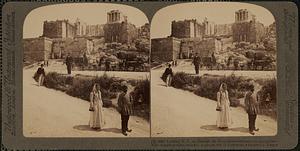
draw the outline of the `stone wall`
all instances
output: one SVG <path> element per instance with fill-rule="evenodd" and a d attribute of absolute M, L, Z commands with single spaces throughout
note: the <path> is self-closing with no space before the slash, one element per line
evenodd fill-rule
<path fill-rule="evenodd" d="M 45 61 L 49 59 L 50 59 L 50 55 L 52 47 L 52 40 L 48 38 L 44 37 L 40 37 L 38 38 L 33 38 L 23 39 L 23 45 L 24 61 L 30 64 L 40 61 Z"/>
<path fill-rule="evenodd" d="M 59 59 L 63 58 L 67 55 L 67 51 L 65 49 L 66 46 L 71 44 L 73 41 L 73 39 L 69 38 L 55 38 L 57 39 L 53 39 L 52 52 L 51 57 L 54 59 Z"/>
<path fill-rule="evenodd" d="M 209 36 L 211 36 L 215 34 L 215 29 L 214 29 L 215 27 L 215 23 L 211 21 L 209 21 L 206 17 L 203 22 L 204 28 L 204 35 Z"/>
<path fill-rule="evenodd" d="M 86 36 L 102 37 L 104 36 L 104 28 L 103 30 L 104 25 L 96 24 L 98 25 L 87 25 L 86 28 Z"/>
<path fill-rule="evenodd" d="M 218 36 L 227 36 L 232 35 L 232 24 L 216 24 L 214 30 L 215 28 L 215 35 Z"/>
<path fill-rule="evenodd" d="M 207 39 L 200 41 L 196 41 L 195 44 L 195 52 L 199 54 L 199 56 L 203 57 L 207 57 L 212 55 L 210 54 L 217 52 L 221 50 L 221 42 L 215 39 Z"/>
<path fill-rule="evenodd" d="M 265 33 L 265 29 L 263 25 L 263 24 L 253 21 L 249 21 L 251 22 L 246 22 L 234 23 L 232 27 L 233 35 L 233 41 L 236 42 L 244 42 L 257 43 L 261 42 L 263 37 L 264 37 Z"/>
<path fill-rule="evenodd" d="M 72 56 L 76 58 L 77 57 L 82 57 L 84 53 L 87 55 L 89 55 L 93 50 L 93 42 L 90 40 L 83 38 L 76 38 L 73 42 L 68 45 L 67 46 L 66 44 L 65 51 L 70 53 Z"/>
<path fill-rule="evenodd" d="M 151 42 L 151 57 L 152 61 L 162 62 L 166 62 L 170 61 L 175 60 L 178 58 L 179 58 L 180 44 L 180 40 L 176 38 L 172 37 L 168 37 L 166 38 L 162 38 L 152 39 Z"/>
<path fill-rule="evenodd" d="M 195 44 L 203 39 L 201 38 L 183 38 L 185 39 L 181 39 L 181 45 L 179 57 L 181 59 L 191 58 L 192 56 L 190 55 L 194 54 L 195 50 Z"/>
<path fill-rule="evenodd" d="M 57 20 L 55 21 L 44 21 L 43 28 L 43 37 L 54 38 L 71 38 L 75 37 L 76 33 L 76 29 L 75 25 L 72 24 L 67 21 L 69 20 Z"/>
<path fill-rule="evenodd" d="M 172 21 L 171 28 L 171 37 L 182 38 L 188 38 L 201 37 L 203 35 L 204 31 L 204 27 L 194 19 L 190 20 L 176 21 Z"/>
<path fill-rule="evenodd" d="M 190 58 L 194 55 L 192 54 L 198 53 L 200 57 L 206 57 L 211 56 L 212 53 L 214 53 L 218 52 L 222 50 L 222 44 L 221 40 L 218 40 L 214 38 L 203 39 L 201 38 L 187 38 L 179 39 L 172 37 L 168 37 L 166 38 L 162 38 L 152 39 L 151 42 L 151 57 L 152 61 L 162 62 L 166 62 L 178 59 L 185 59 Z"/>
<path fill-rule="evenodd" d="M 87 25 L 84 21 L 83 23 L 79 18 L 77 18 L 75 23 L 76 29 L 76 36 L 82 36 L 86 35 L 86 31 Z"/>
<path fill-rule="evenodd" d="M 130 44 L 138 37 L 138 32 L 136 27 L 132 24 L 125 22 L 121 22 L 123 23 L 117 23 L 105 24 L 104 27 L 104 35 L 105 41 L 106 43 L 110 43 L 115 42 L 125 44 L 125 43 Z"/>
<path fill-rule="evenodd" d="M 246 42 L 250 41 L 251 37 L 253 38 L 253 35 L 249 35 L 251 34 L 250 31 L 250 26 L 251 26 L 250 22 L 243 22 L 241 23 L 234 23 L 232 27 L 233 35 L 233 41 L 236 42 L 240 42 L 244 41 Z"/>
<path fill-rule="evenodd" d="M 66 37 L 68 38 L 72 38 L 76 36 L 76 26 L 72 24 L 71 24 L 67 21 L 65 22 L 66 26 Z"/>
<path fill-rule="evenodd" d="M 48 22 L 49 21 L 44 21 L 43 28 L 43 36 L 51 38 L 61 38 L 63 37 L 62 32 L 62 22 L 56 22 L 52 21 Z"/>
<path fill-rule="evenodd" d="M 205 57 L 209 56 L 214 52 L 216 52 L 221 51 L 222 47 L 222 43 L 221 41 L 214 38 L 204 39 L 195 39 L 190 38 L 192 39 L 185 39 L 181 41 L 181 45 L 180 54 L 181 58 L 191 58 L 191 54 L 193 54 L 198 53 L 200 57 Z"/>
<path fill-rule="evenodd" d="M 56 58 L 54 59 L 61 58 L 66 58 L 64 57 L 68 54 L 66 53 L 70 53 L 71 56 L 76 58 L 77 57 L 82 57 L 82 56 L 85 52 L 88 56 L 89 53 L 93 51 L 94 46 L 92 41 L 85 38 L 76 38 L 74 39 L 66 38 L 64 39 L 55 39 L 53 40 L 52 53 L 52 58 Z"/>
<path fill-rule="evenodd" d="M 256 16 L 246 9 L 241 9 L 235 12 L 235 21 L 233 25 L 232 24 L 233 42 L 244 42 L 257 43 L 262 42 L 262 40 L 265 35 L 265 29 L 263 24 L 257 21 L 256 20 Z"/>

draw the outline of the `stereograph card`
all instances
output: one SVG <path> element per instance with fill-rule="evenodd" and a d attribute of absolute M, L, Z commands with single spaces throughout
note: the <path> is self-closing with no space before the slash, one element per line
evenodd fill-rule
<path fill-rule="evenodd" d="M 284 1 L 211 2 L 145 1 L 78 1 L 4 2 L 2 8 L 2 49 L 1 54 L 2 76 L 2 150 L 79 149 L 93 149 L 98 150 L 111 149 L 173 149 L 177 150 L 190 149 L 294 149 L 298 144 L 298 10 L 296 3 Z"/>

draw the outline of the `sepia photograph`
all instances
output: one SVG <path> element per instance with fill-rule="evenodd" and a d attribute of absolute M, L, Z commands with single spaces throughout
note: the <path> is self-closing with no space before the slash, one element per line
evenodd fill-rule
<path fill-rule="evenodd" d="M 219 137 L 242 136 L 275 136 L 277 132 L 277 100 L 276 39 L 276 26 L 274 17 L 268 10 L 263 7 L 252 4 L 242 3 L 192 3 L 176 4 L 160 9 L 154 16 L 151 22 L 151 118 L 151 137 Z M 189 10 L 179 12 L 178 10 Z"/>
<path fill-rule="evenodd" d="M 150 137 L 150 33 L 150 24 L 144 13 L 138 9 L 127 5 L 98 3 L 77 3 L 75 4 L 62 4 L 50 5 L 34 9 L 26 16 L 23 27 L 23 136 L 28 137 Z"/>
<path fill-rule="evenodd" d="M 269 150 L 297 148 L 298 140 L 298 46 L 299 39 L 298 8 L 296 3 L 284 1 L 214 2 L 186 1 L 88 1 L 81 0 L 71 1 L 29 1 L 16 2 L 4 1 L 2 5 L 2 66 L 2 142 L 1 146 L 2 150 L 136 150 L 201 150 L 264 149 Z"/>

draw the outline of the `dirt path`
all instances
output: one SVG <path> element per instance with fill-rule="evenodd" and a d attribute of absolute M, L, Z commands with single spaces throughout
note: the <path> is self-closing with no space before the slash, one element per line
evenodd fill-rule
<path fill-rule="evenodd" d="M 23 120 L 24 136 L 29 137 L 123 137 L 120 130 L 121 122 L 120 114 L 114 108 L 104 108 L 104 116 L 106 123 L 104 129 L 101 131 L 94 131 L 89 128 L 88 124 L 90 113 L 88 110 L 89 106 L 88 102 L 68 95 L 62 92 L 44 87 L 38 87 L 32 77 L 34 70 L 23 70 L 23 116 L 24 116 Z M 127 137 L 149 137 L 150 133 L 150 126 L 148 122 L 141 118 L 133 116 L 131 116 L 129 122 L 129 126 L 133 131 Z"/>
<path fill-rule="evenodd" d="M 223 136 L 251 136 L 248 132 L 248 118 L 246 112 L 241 107 L 235 108 L 231 108 L 234 124 L 228 131 L 219 130 L 216 126 L 216 119 L 217 113 L 215 110 L 216 106 L 216 102 L 193 94 L 193 93 L 171 87 L 166 87 L 160 77 L 163 71 L 163 69 L 151 71 L 151 137 L 188 137 Z M 276 135 L 277 131 L 277 122 L 269 117 L 260 115 L 259 114 L 256 125 L 261 130 L 255 135 L 260 136 L 267 136 Z"/>

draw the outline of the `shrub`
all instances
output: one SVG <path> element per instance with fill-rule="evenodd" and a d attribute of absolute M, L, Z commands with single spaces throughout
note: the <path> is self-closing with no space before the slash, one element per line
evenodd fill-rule
<path fill-rule="evenodd" d="M 116 81 L 117 82 L 113 82 L 110 86 L 110 91 L 113 92 L 117 92 L 121 91 L 121 87 L 122 87 L 121 83 Z"/>
<path fill-rule="evenodd" d="M 147 78 L 146 80 L 141 80 L 136 82 L 137 86 L 134 89 L 132 93 L 133 96 L 134 110 L 135 115 L 143 117 L 148 120 L 150 119 L 150 82 Z"/>
<path fill-rule="evenodd" d="M 48 72 L 50 73 L 46 74 L 44 81 L 44 84 L 46 87 L 56 89 L 62 91 L 67 91 L 67 86 L 72 84 L 73 78 L 71 77 L 66 76 L 61 74 L 59 74 L 55 72 Z"/>
<path fill-rule="evenodd" d="M 188 84 L 192 85 L 191 84 L 193 80 L 193 77 L 183 72 L 180 72 L 176 73 L 173 77 L 173 81 L 172 79 L 171 85 L 176 88 L 183 88 L 187 86 Z"/>
<path fill-rule="evenodd" d="M 201 80 L 201 85 L 197 88 L 199 89 L 196 89 L 194 93 L 197 95 L 208 98 L 213 100 L 217 100 L 217 96 L 216 95 L 219 89 L 221 82 L 218 78 L 203 77 Z"/>
<path fill-rule="evenodd" d="M 117 92 L 112 92 L 109 90 L 102 88 L 101 89 L 102 99 L 110 99 L 108 100 L 116 98 L 117 96 Z"/>
<path fill-rule="evenodd" d="M 106 73 L 102 75 L 103 76 L 97 77 L 94 79 L 94 82 L 99 84 L 101 87 L 102 88 L 107 90 L 110 89 L 110 86 L 113 82 L 118 81 L 116 78 L 112 77 L 109 77 Z"/>
<path fill-rule="evenodd" d="M 135 80 L 131 79 L 126 81 L 128 82 L 128 83 L 133 86 L 137 86 L 138 84 L 138 80 Z"/>
<path fill-rule="evenodd" d="M 193 85 L 201 85 L 201 80 L 202 80 L 200 76 L 196 76 L 193 80 Z"/>
<path fill-rule="evenodd" d="M 56 89 L 62 91 L 71 96 L 83 99 L 83 100 L 90 101 L 90 93 L 92 90 L 94 84 L 97 83 L 100 85 L 100 90 L 102 95 L 103 107 L 109 107 L 113 105 L 111 99 L 117 98 L 117 93 L 121 91 L 121 82 L 124 80 L 113 77 L 110 77 L 105 74 L 103 76 L 97 77 L 79 75 L 73 76 L 75 77 L 68 76 L 54 72 L 51 72 L 46 75 L 45 80 L 45 87 Z M 136 112 L 138 116 L 141 116 L 149 120 L 150 116 L 150 82 L 147 78 L 147 80 L 128 80 L 128 84 L 135 84 L 134 93 L 135 95 L 133 100 L 136 104 L 135 112 Z M 143 101 L 140 103 L 136 103 L 140 99 Z"/>
<path fill-rule="evenodd" d="M 103 76 L 97 77 L 85 76 L 81 75 L 77 75 L 73 77 L 68 76 L 54 72 L 51 72 L 46 75 L 45 80 L 45 85 L 46 87 L 55 89 L 63 91 L 67 93 L 67 94 L 71 96 L 80 98 L 84 100 L 89 101 L 90 97 L 90 93 L 92 90 L 92 88 L 95 83 L 99 83 L 99 84 L 101 88 L 100 90 L 102 94 L 102 98 L 105 99 L 109 99 L 116 98 L 117 94 L 116 93 L 120 91 L 120 82 L 123 81 L 113 77 L 108 77 L 105 73 Z"/>
<path fill-rule="evenodd" d="M 230 103 L 231 106 L 236 107 L 240 105 L 240 99 L 244 97 L 246 92 L 252 84 L 253 79 L 233 75 L 227 76 L 205 75 L 200 77 L 198 76 L 192 76 L 187 74 L 183 72 L 178 72 L 180 73 L 175 73 L 173 78 L 172 85 L 173 87 L 182 89 L 190 91 L 199 96 L 208 98 L 212 100 L 217 100 L 217 93 L 221 84 L 226 82 L 228 90 Z M 270 108 L 268 110 L 264 110 L 262 114 L 273 116 L 271 117 L 276 117 L 276 79 L 275 78 L 271 79 L 256 79 L 255 82 L 263 86 L 261 90 L 260 89 L 262 96 L 262 100 L 266 99 L 268 93 L 270 93 L 272 103 Z"/>
<path fill-rule="evenodd" d="M 239 84 L 238 89 L 237 87 L 238 91 L 244 92 L 248 90 L 249 90 L 250 86 L 251 85 L 250 80 L 243 80 L 245 81 L 241 81 Z"/>
<path fill-rule="evenodd" d="M 261 114 L 268 115 L 276 119 L 277 117 L 277 105 L 276 107 L 277 102 L 276 83 L 276 79 L 274 78 L 272 79 L 260 80 L 260 85 L 261 83 L 262 87 L 260 91 L 261 97 L 260 104 Z M 271 98 L 270 103 L 268 106 L 265 101 L 267 97 L 268 93 L 269 93 Z"/>
<path fill-rule="evenodd" d="M 221 83 L 226 83 L 227 85 L 229 96 L 230 101 L 233 100 L 233 106 L 238 106 L 235 104 L 239 104 L 239 101 L 236 101 L 236 99 L 243 98 L 245 94 L 245 92 L 249 86 L 250 84 L 250 80 L 242 77 L 238 77 L 233 74 L 229 76 L 204 75 L 202 77 L 196 76 L 192 76 L 182 72 L 180 72 L 175 74 L 173 79 L 172 84 L 175 88 L 178 88 L 190 91 L 197 95 L 208 98 L 213 100 L 217 100 L 216 96 L 219 90 Z"/>
<path fill-rule="evenodd" d="M 227 77 L 223 76 L 212 76 L 208 75 L 201 77 L 203 78 L 198 77 L 194 79 L 194 83 L 193 84 L 199 85 L 198 89 L 197 89 L 193 92 L 197 95 L 208 98 L 213 100 L 217 100 L 216 95 L 219 90 L 221 83 L 226 83 L 227 85 L 230 101 L 232 97 L 233 98 L 240 98 L 244 97 L 244 95 L 245 91 L 241 91 L 240 87 L 245 87 L 242 85 L 240 85 L 241 83 L 245 85 L 249 85 L 249 83 L 246 84 L 242 82 L 244 81 L 242 77 L 236 77 L 233 73 L 232 75 Z"/>
<path fill-rule="evenodd" d="M 73 81 L 72 87 L 69 89 L 68 90 L 66 93 L 69 95 L 83 99 L 89 101 L 90 99 L 90 93 L 92 90 L 92 88 L 94 84 L 94 80 L 79 78 L 80 77 L 75 77 Z"/>
<path fill-rule="evenodd" d="M 143 97 L 143 101 L 146 102 L 144 103 L 149 105 L 150 103 L 150 81 L 147 79 L 142 81 L 140 83 L 136 88 L 141 90 L 140 91 Z"/>
<path fill-rule="evenodd" d="M 265 100 L 267 98 L 267 94 L 269 93 L 271 97 L 271 101 L 272 103 L 276 103 L 277 101 L 277 95 L 276 91 L 277 93 L 276 79 L 272 78 L 274 79 L 268 79 L 263 81 L 265 82 L 262 82 L 262 87 L 261 91 L 262 95 L 262 99 Z"/>

